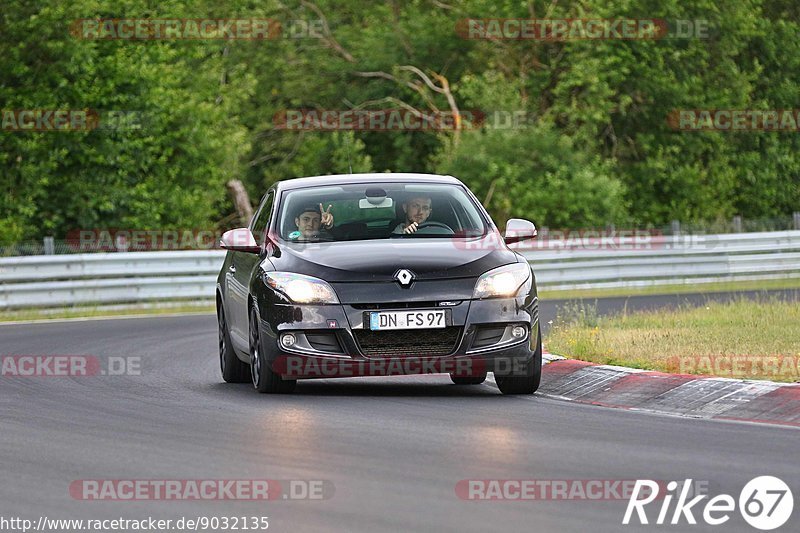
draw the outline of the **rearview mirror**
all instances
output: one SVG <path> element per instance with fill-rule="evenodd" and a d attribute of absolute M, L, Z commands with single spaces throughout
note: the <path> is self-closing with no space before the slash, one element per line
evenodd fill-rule
<path fill-rule="evenodd" d="M 365 199 L 359 199 L 359 209 L 382 208 L 390 208 L 394 205 L 392 198 L 386 198 L 380 199 L 369 198 Z"/>
<path fill-rule="evenodd" d="M 538 233 L 534 223 L 527 220 L 521 219 L 509 219 L 507 222 L 504 237 L 505 244 L 510 244 L 526 240 L 535 238 Z"/>
<path fill-rule="evenodd" d="M 359 209 L 380 208 L 390 208 L 393 206 L 393 202 L 392 198 L 388 198 L 385 189 L 374 187 L 366 190 L 365 194 L 366 198 L 359 200 Z"/>
<path fill-rule="evenodd" d="M 234 251 L 238 251 L 259 254 L 262 248 L 256 242 L 252 233 L 249 228 L 237 228 L 225 232 L 221 237 L 220 246 L 224 249 Z"/>

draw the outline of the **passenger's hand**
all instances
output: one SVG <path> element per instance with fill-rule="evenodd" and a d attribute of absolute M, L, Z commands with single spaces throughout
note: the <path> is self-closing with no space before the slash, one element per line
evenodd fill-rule
<path fill-rule="evenodd" d="M 334 218 L 330 210 L 332 206 L 330 203 L 327 210 L 323 210 L 323 204 L 321 203 L 319 204 L 321 216 L 321 226 L 327 228 L 331 228 L 334 224 Z"/>
<path fill-rule="evenodd" d="M 404 230 L 404 234 L 409 234 L 413 233 L 417 231 L 419 224 L 418 226 L 417 222 L 413 222 L 407 226 Z"/>

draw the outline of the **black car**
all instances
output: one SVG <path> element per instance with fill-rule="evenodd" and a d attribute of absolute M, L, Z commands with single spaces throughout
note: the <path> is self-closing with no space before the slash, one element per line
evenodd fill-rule
<path fill-rule="evenodd" d="M 417 174 L 354 174 L 293 179 L 275 183 L 266 193 L 249 226 L 224 233 L 221 244 L 228 251 L 216 285 L 220 362 L 223 379 L 228 382 L 251 381 L 259 392 L 286 393 L 294 390 L 297 379 L 423 373 L 449 373 L 455 384 L 480 384 L 491 371 L 500 390 L 506 394 L 531 394 L 538 388 L 541 374 L 542 348 L 535 277 L 527 261 L 507 245 L 537 235 L 533 223 L 519 219 L 509 219 L 504 237 L 471 191 L 455 177 Z"/>

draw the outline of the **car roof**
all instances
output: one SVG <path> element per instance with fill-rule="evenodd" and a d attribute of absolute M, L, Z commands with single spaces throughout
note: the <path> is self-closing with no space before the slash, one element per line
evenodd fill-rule
<path fill-rule="evenodd" d="M 286 190 L 316 186 L 351 184 L 364 184 L 391 181 L 398 181 L 457 184 L 463 185 L 461 181 L 452 176 L 414 173 L 363 173 L 359 174 L 349 174 L 331 175 L 297 178 L 279 181 L 276 185 L 279 190 Z"/>

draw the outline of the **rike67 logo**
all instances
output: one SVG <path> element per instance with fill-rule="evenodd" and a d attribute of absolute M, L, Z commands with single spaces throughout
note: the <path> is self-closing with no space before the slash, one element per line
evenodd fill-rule
<path fill-rule="evenodd" d="M 697 505 L 709 496 L 705 494 L 688 499 L 692 480 L 688 479 L 683 483 L 672 481 L 668 483 L 666 495 L 659 494 L 659 483 L 652 480 L 637 480 L 630 498 L 622 523 L 626 525 L 633 523 L 648 525 L 653 516 L 648 517 L 645 506 L 657 500 L 661 503 L 657 517 L 653 523 L 659 525 L 670 524 L 674 525 L 683 523 L 693 525 L 697 524 L 695 513 L 701 514 L 703 522 L 710 525 L 722 525 L 729 521 L 737 503 L 732 495 L 722 494 L 712 497 L 704 505 Z M 793 495 L 788 485 L 780 479 L 772 476 L 760 476 L 749 481 L 740 492 L 738 500 L 739 511 L 746 522 L 753 527 L 760 530 L 773 530 L 785 524 L 793 514 Z M 676 496 L 677 500 L 674 509 L 670 509 Z"/>

